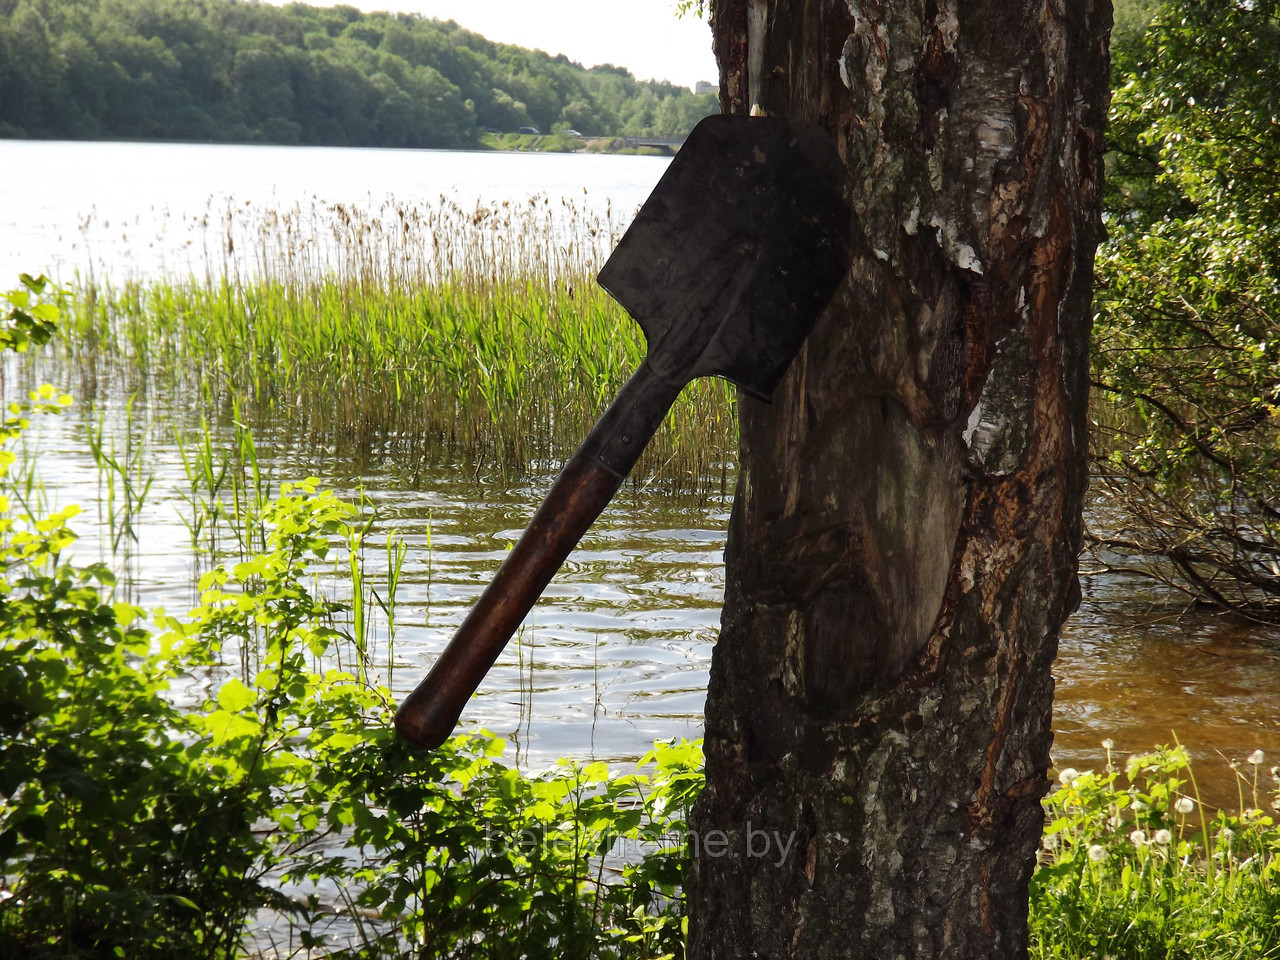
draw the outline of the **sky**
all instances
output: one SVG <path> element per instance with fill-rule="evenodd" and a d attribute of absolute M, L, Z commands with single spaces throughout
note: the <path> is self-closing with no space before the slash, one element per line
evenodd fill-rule
<path fill-rule="evenodd" d="M 676 18 L 676 0 L 447 0 L 347 0 L 366 12 L 386 10 L 414 13 L 443 20 L 451 19 L 490 40 L 543 50 L 553 55 L 562 53 L 588 68 L 604 62 L 628 68 L 639 80 L 660 79 L 691 88 L 699 80 L 715 83 L 717 76 L 708 22 L 692 15 Z M 318 5 L 325 5 L 331 0 L 311 0 Z"/>

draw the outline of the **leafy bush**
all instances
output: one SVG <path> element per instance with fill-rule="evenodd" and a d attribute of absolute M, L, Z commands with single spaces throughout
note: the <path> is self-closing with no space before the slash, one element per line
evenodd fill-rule
<path fill-rule="evenodd" d="M 1280 469 L 1280 91 L 1274 81 L 1274 66 L 1280 56 L 1280 8 L 1273 2 L 1172 0 L 1161 5 L 1142 39 L 1115 49 L 1116 79 L 1109 136 L 1108 242 L 1099 250 L 1094 365 L 1100 427 L 1094 473 L 1103 500 L 1101 544 L 1138 560 L 1146 573 L 1189 592 L 1195 599 L 1269 620 L 1280 620 L 1280 507 L 1274 479 Z"/>
<path fill-rule="evenodd" d="M 355 917 L 375 911 L 387 922 L 370 926 L 360 955 L 399 955 L 410 944 L 426 956 L 505 957 L 671 956 L 683 938 L 678 904 L 684 808 L 700 784 L 697 746 L 658 745 L 642 763 L 656 763 L 656 774 L 612 775 L 604 764 L 563 764 L 548 774 L 529 778 L 499 763 L 503 742 L 485 733 L 455 738 L 433 753 L 411 750 L 394 735 L 390 695 L 354 673 L 313 667 L 343 635 L 332 626 L 338 606 L 313 595 L 305 585 L 355 509 L 309 483 L 286 488 L 265 517 L 271 530 L 268 553 L 202 578 L 202 604 L 185 619 L 156 614 L 165 631 L 155 635 L 138 626 L 142 611 L 102 598 L 111 576 L 103 569 L 77 570 L 56 556 L 71 538 L 64 514 L 41 522 L 39 535 L 16 534 L 3 548 L 10 575 L 0 617 L 0 694 L 7 745 L 0 759 L 0 833 L 8 895 L 0 901 L 0 930 L 31 955 L 234 956 L 255 909 L 268 906 L 291 916 L 305 946 L 319 941 L 311 931 L 331 905 L 284 896 L 277 881 L 336 881 Z M 166 695 L 178 679 L 210 683 L 224 651 L 245 643 L 262 651 L 251 681 L 226 677 L 197 710 L 179 710 Z M 609 861 L 620 843 L 638 857 Z"/>
<path fill-rule="evenodd" d="M 679 889 L 685 858 L 685 810 L 701 784 L 701 751 L 696 744 L 657 745 L 640 766 L 655 765 L 652 774 L 612 775 L 604 763 L 582 765 L 565 760 L 546 774 L 529 778 L 497 762 L 503 743 L 486 734 L 456 737 L 431 754 L 407 747 L 388 730 L 349 754 L 339 779 L 364 785 L 364 799 L 342 809 L 352 818 L 348 844 L 364 847 L 365 859 L 353 876 L 360 888 L 352 906 L 375 909 L 397 924 L 371 937 L 367 946 L 377 955 L 397 955 L 407 942 L 423 957 L 669 957 L 683 954 L 683 904 Z M 309 876 L 323 875 L 330 863 L 309 869 Z"/>
<path fill-rule="evenodd" d="M 210 787 L 186 756 L 182 716 L 162 695 L 173 675 L 172 649 L 153 650 L 150 635 L 139 626 L 141 610 L 106 597 L 114 578 L 104 565 L 76 568 L 63 558 L 75 538 L 68 524 L 78 511 L 73 507 L 37 520 L 24 507 L 28 485 L 15 483 L 13 451 L 6 448 L 0 456 L 0 721 L 4 739 L 0 757 L 0 848 L 4 885 L 0 901 L 0 938 L 30 956 L 112 955 L 130 944 L 130 956 L 210 955 L 238 932 L 255 898 L 246 898 L 239 851 L 225 847 L 226 835 L 252 826 L 236 796 Z M 5 347 L 17 351 L 49 337 L 56 314 L 45 281 L 23 276 L 23 288 L 6 293 Z M 43 386 L 27 403 L 10 403 L 3 434 L 6 446 L 21 436 L 31 412 L 56 413 L 70 400 Z"/>

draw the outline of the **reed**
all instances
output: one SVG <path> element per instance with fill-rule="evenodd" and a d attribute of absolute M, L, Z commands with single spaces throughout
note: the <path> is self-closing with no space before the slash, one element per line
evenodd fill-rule
<path fill-rule="evenodd" d="M 221 234 L 221 264 L 208 263 L 205 278 L 154 279 L 139 283 L 83 283 L 72 289 L 61 334 L 65 355 L 93 374 L 80 379 L 88 384 L 129 376 L 225 410 L 235 401 L 250 425 L 311 443 L 396 458 L 410 473 L 429 464 L 464 465 L 469 472 L 541 473 L 568 455 L 645 354 L 638 327 L 593 279 L 622 230 L 611 211 L 595 216 L 568 202 L 531 201 L 466 209 L 442 198 L 440 204 L 418 208 L 389 203 L 366 211 L 343 206 L 277 211 L 228 210 Z M 721 381 L 700 381 L 687 388 L 637 469 L 635 483 L 690 491 L 723 485 L 736 438 L 733 389 Z"/>

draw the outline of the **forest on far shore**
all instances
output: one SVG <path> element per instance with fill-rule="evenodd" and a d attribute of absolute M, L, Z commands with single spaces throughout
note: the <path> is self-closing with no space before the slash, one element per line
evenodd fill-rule
<path fill-rule="evenodd" d="M 683 137 L 701 117 L 718 111 L 717 96 L 658 81 L 639 81 L 625 69 L 604 64 L 588 69 L 565 57 L 492 42 L 455 24 L 408 14 L 364 13 L 350 6 L 320 7 L 299 3 L 278 7 L 253 0 L 0 0 L 0 137 L 150 139 L 354 146 L 459 148 L 477 146 L 484 131 L 511 132 L 530 126 L 545 134 L 572 129 L 586 136 Z"/>

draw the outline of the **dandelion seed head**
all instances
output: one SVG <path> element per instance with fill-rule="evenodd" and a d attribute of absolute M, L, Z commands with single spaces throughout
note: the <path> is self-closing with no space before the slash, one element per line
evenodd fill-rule
<path fill-rule="evenodd" d="M 1174 805 L 1176 811 L 1182 814 L 1190 814 L 1194 809 L 1194 801 L 1190 798 L 1185 796 L 1178 798 Z"/>
<path fill-rule="evenodd" d="M 1114 749 L 1114 742 L 1111 738 L 1107 738 L 1102 741 L 1102 745 L 1105 750 L 1110 751 Z"/>
<path fill-rule="evenodd" d="M 1106 859 L 1107 855 L 1105 848 L 1099 844 L 1094 844 L 1089 847 L 1088 852 L 1089 859 L 1094 862 L 1101 862 Z"/>
<path fill-rule="evenodd" d="M 1261 765 L 1266 757 L 1261 749 L 1255 749 L 1247 758 L 1247 762 L 1255 766 Z"/>
<path fill-rule="evenodd" d="M 1059 772 L 1058 779 L 1063 786 L 1071 786 L 1080 775 L 1079 771 L 1075 768 L 1069 767 Z"/>
<path fill-rule="evenodd" d="M 1147 837 L 1145 831 L 1138 829 L 1134 829 L 1129 835 L 1131 842 L 1137 847 L 1141 847 L 1147 844 Z"/>
<path fill-rule="evenodd" d="M 1163 846 L 1169 845 L 1172 841 L 1172 833 L 1167 829 L 1161 829 L 1156 831 L 1153 837 L 1153 842 L 1158 845 Z"/>

